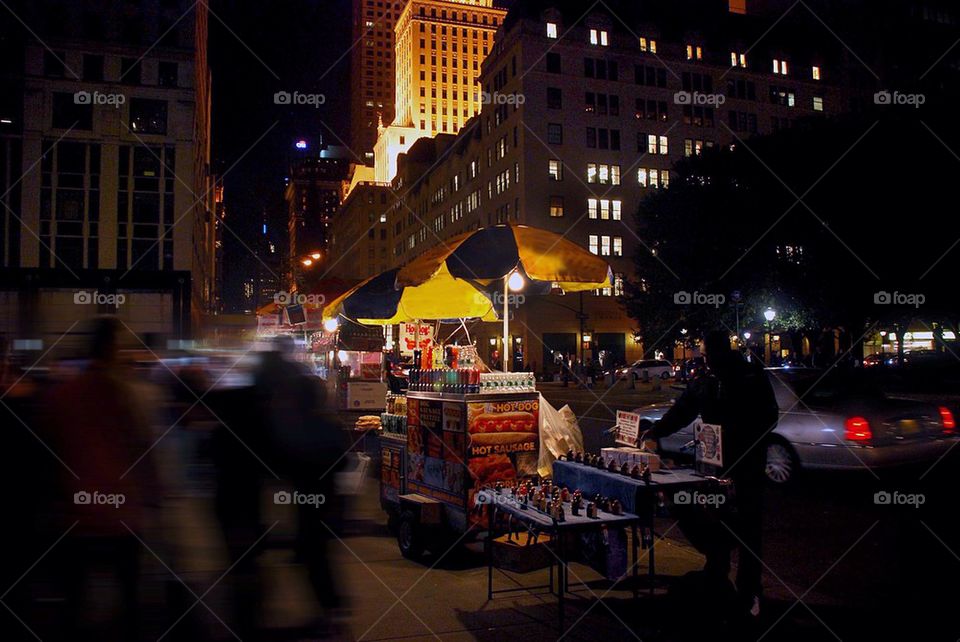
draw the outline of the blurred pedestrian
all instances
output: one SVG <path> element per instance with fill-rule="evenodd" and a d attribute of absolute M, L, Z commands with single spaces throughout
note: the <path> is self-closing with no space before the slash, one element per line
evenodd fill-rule
<path fill-rule="evenodd" d="M 62 570 L 65 587 L 67 616 L 64 622 L 69 639 L 138 639 L 141 538 L 149 524 L 148 508 L 157 505 L 157 478 L 150 453 L 151 445 L 147 415 L 130 383 L 130 373 L 118 362 L 119 322 L 115 317 L 99 317 L 94 322 L 89 349 L 89 364 L 54 389 L 48 400 L 50 426 L 54 439 L 54 450 L 69 468 L 60 468 L 63 528 L 70 531 L 63 544 Z M 121 604 L 111 632 L 94 631 L 87 621 L 89 586 L 94 574 L 106 566 L 116 580 Z"/>
<path fill-rule="evenodd" d="M 304 565 L 309 581 L 324 616 L 318 619 L 315 634 L 330 635 L 330 625 L 339 623 L 343 616 L 344 601 L 330 561 L 332 541 L 341 521 L 343 506 L 335 485 L 335 474 L 341 469 L 349 446 L 342 428 L 327 404 L 319 379 L 308 374 L 304 368 L 292 358 L 294 346 L 290 337 L 278 337 L 270 351 L 263 354 L 262 362 L 255 372 L 254 384 L 280 474 L 288 478 L 294 492 L 288 496 L 296 506 L 298 522 L 295 550 L 297 559 Z"/>
<path fill-rule="evenodd" d="M 0 550 L 0 591 L 7 609 L 0 609 L 0 640 L 31 640 L 36 639 L 17 618 L 30 619 L 31 578 L 24 576 L 46 547 L 63 533 L 48 534 L 45 522 L 50 513 L 49 506 L 54 488 L 51 482 L 56 476 L 57 461 L 46 449 L 41 428 L 37 421 L 36 385 L 30 376 L 15 369 L 6 338 L 0 334 L 0 425 L 4 429 L 0 433 L 0 487 L 7 489 L 4 506 L 6 544 Z"/>

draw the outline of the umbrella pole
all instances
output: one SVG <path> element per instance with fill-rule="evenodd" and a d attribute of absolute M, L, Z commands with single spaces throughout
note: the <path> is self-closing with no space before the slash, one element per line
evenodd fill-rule
<path fill-rule="evenodd" d="M 503 372 L 509 372 L 509 362 L 510 358 L 508 355 L 509 351 L 509 315 L 508 292 L 508 280 L 505 276 L 503 284 L 503 343 L 502 364 Z"/>

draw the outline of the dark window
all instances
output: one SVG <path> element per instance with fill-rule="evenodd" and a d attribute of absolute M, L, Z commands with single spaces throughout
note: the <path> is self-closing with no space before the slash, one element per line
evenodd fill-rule
<path fill-rule="evenodd" d="M 595 77 L 595 69 L 594 60 L 587 57 L 584 61 L 584 73 L 585 77 L 591 78 Z"/>
<path fill-rule="evenodd" d="M 560 88 L 548 87 L 547 90 L 547 107 L 551 109 L 562 109 L 562 93 Z"/>
<path fill-rule="evenodd" d="M 63 77 L 65 73 L 65 64 L 64 60 L 65 56 L 65 52 L 53 52 L 49 50 L 44 52 L 43 67 L 45 76 L 54 77 Z"/>
<path fill-rule="evenodd" d="M 546 57 L 547 67 L 547 71 L 550 73 L 561 73 L 561 58 L 559 54 L 555 53 L 548 53 Z"/>
<path fill-rule="evenodd" d="M 167 105 L 166 101 L 133 98 L 130 102 L 130 126 L 133 132 L 140 134 L 167 134 Z"/>
<path fill-rule="evenodd" d="M 563 132 L 562 125 L 557 123 L 549 123 L 547 129 L 547 143 L 553 145 L 563 145 Z"/>
<path fill-rule="evenodd" d="M 175 62 L 159 62 L 159 69 L 158 82 L 160 86 L 169 87 L 178 87 L 178 64 Z"/>
<path fill-rule="evenodd" d="M 620 130 L 610 130 L 610 150 L 620 151 Z"/>
<path fill-rule="evenodd" d="M 589 148 L 597 148 L 597 132 L 596 128 L 588 127 L 586 130 L 586 146 Z"/>
<path fill-rule="evenodd" d="M 121 58 L 121 71 L 120 82 L 126 84 L 134 85 L 141 84 L 141 62 L 139 59 L 127 58 Z"/>
<path fill-rule="evenodd" d="M 90 102 L 90 94 L 80 92 L 76 94 L 56 92 L 53 95 L 53 111 L 52 124 L 53 128 L 92 130 L 92 106 Z M 82 102 L 85 97 L 86 101 Z"/>
<path fill-rule="evenodd" d="M 83 54 L 83 65 L 82 74 L 84 80 L 95 81 L 102 81 L 104 78 L 104 55 Z"/>

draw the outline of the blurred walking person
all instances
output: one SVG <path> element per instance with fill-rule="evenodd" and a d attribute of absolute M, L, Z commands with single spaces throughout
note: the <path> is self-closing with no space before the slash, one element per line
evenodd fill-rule
<path fill-rule="evenodd" d="M 343 617 L 344 601 L 330 561 L 333 534 L 340 526 L 343 504 L 337 494 L 334 481 L 348 448 L 343 430 L 327 407 L 321 382 L 293 359 L 294 343 L 289 337 L 281 336 L 276 339 L 254 374 L 254 383 L 278 468 L 278 473 L 288 478 L 293 489 L 288 502 L 296 504 L 298 522 L 295 549 L 296 557 L 305 567 L 310 585 L 323 612 L 311 634 L 327 636 L 335 632 Z"/>
<path fill-rule="evenodd" d="M 58 512 L 63 518 L 63 528 L 70 530 L 63 543 L 62 570 L 66 596 L 66 638 L 71 640 L 102 639 L 139 640 L 139 596 L 141 543 L 137 542 L 149 525 L 148 506 L 156 506 L 157 480 L 150 451 L 149 426 L 146 413 L 130 383 L 130 373 L 118 363 L 119 321 L 112 316 L 95 319 L 91 336 L 88 366 L 53 389 L 48 400 L 49 418 L 55 451 L 69 468 L 61 467 L 59 500 L 62 507 Z M 110 570 L 116 581 L 120 604 L 111 632 L 94 631 L 84 617 L 93 576 L 104 567 Z"/>

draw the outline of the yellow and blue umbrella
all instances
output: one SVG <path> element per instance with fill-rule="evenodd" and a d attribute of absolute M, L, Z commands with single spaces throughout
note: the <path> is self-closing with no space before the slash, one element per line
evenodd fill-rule
<path fill-rule="evenodd" d="M 533 289 L 549 291 L 550 287 L 558 287 L 568 291 L 580 291 L 611 287 L 612 275 L 607 262 L 564 237 L 551 231 L 522 225 L 507 224 L 483 228 L 457 236 L 424 253 L 399 270 L 396 279 L 397 287 L 407 287 L 427 283 L 436 276 L 444 272 L 456 279 L 468 280 L 484 285 L 509 277 L 515 270 L 532 280 Z"/>
<path fill-rule="evenodd" d="M 323 319 L 330 319 L 342 315 L 363 324 L 374 325 L 384 325 L 419 320 L 446 320 L 476 318 L 487 321 L 497 320 L 493 304 L 487 295 L 468 281 L 455 278 L 445 268 L 441 268 L 429 279 L 423 283 L 404 287 L 396 284 L 398 269 L 389 270 L 366 280 L 332 301 L 324 308 Z"/>

